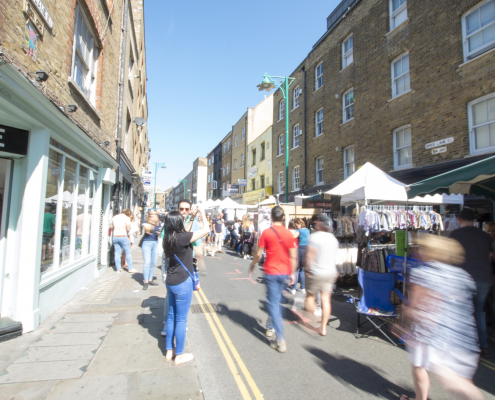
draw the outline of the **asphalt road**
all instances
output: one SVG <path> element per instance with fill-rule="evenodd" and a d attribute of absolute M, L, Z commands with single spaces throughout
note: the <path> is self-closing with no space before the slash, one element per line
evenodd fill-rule
<path fill-rule="evenodd" d="M 257 267 L 254 281 L 248 278 L 248 268 L 250 261 L 237 258 L 232 251 L 226 251 L 205 259 L 207 273 L 200 276 L 202 290 L 193 295 L 193 303 L 188 325 L 188 334 L 195 359 L 204 395 L 207 400 L 232 399 L 397 399 L 401 393 L 414 397 L 409 361 L 405 350 L 391 345 L 381 338 L 376 337 L 356 339 L 353 334 L 356 326 L 356 314 L 353 304 L 345 303 L 342 295 L 334 295 L 332 301 L 332 315 L 329 329 L 326 337 L 312 335 L 300 327 L 300 317 L 317 320 L 301 310 L 305 295 L 299 292 L 294 296 L 286 293 L 288 302 L 285 306 L 284 324 L 287 343 L 287 353 L 281 354 L 270 348 L 265 333 L 265 324 L 267 316 L 265 301 L 265 287 L 261 271 Z M 495 398 L 495 356 L 492 364 L 482 362 L 475 377 L 475 384 L 482 389 L 487 399 Z M 448 399 L 452 398 L 433 378 L 430 399 Z M 216 312 L 204 313 L 209 307 L 201 304 L 210 303 Z"/>

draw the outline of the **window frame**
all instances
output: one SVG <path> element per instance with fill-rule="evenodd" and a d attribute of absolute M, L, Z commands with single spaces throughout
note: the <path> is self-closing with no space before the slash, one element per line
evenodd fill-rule
<path fill-rule="evenodd" d="M 299 84 L 293 91 L 293 106 L 292 110 L 297 109 L 295 108 L 299 107 L 300 103 L 299 96 L 300 98 L 300 93 Z"/>
<path fill-rule="evenodd" d="M 355 165 L 355 150 L 354 152 L 355 146 L 353 145 L 352 145 L 345 147 L 343 150 L 344 154 L 343 159 L 344 157 L 344 179 L 346 179 L 352 175 L 348 175 L 347 169 L 347 165 L 352 163 L 353 165 L 354 163 L 354 173 L 353 171 L 354 174 L 356 170 Z M 353 151 L 353 157 L 352 161 L 348 161 L 347 158 L 347 151 L 349 150 L 352 149 Z"/>
<path fill-rule="evenodd" d="M 299 139 L 300 126 L 299 128 L 299 123 L 293 126 L 293 128 L 292 137 L 293 135 L 293 145 L 292 149 L 294 149 L 298 148 L 300 144 Z M 297 140 L 297 147 L 296 144 L 296 138 Z M 297 134 L 296 136 L 296 132 L 297 130 Z"/>
<path fill-rule="evenodd" d="M 324 183 L 324 157 L 322 156 L 318 157 L 317 157 L 315 161 L 316 177 L 316 185 L 323 185 Z M 322 160 L 322 168 L 320 169 L 318 169 L 318 160 Z M 318 179 L 319 173 L 321 170 L 322 179 L 320 182 Z"/>
<path fill-rule="evenodd" d="M 265 141 L 263 141 L 260 146 L 260 161 L 266 160 L 265 159 L 265 149 L 266 145 Z"/>
<path fill-rule="evenodd" d="M 400 96 L 411 91 L 410 74 L 410 54 L 407 50 L 407 52 L 403 53 L 392 61 L 391 64 L 391 68 L 392 88 L 392 99 Z M 396 89 L 396 81 L 403 76 L 407 75 L 404 73 L 397 77 L 394 77 L 395 71 L 394 64 L 402 60 L 405 56 L 409 56 L 409 68 L 407 72 L 408 75 L 409 73 L 409 89 L 404 91 L 399 94 L 397 94 Z"/>
<path fill-rule="evenodd" d="M 412 131 L 411 134 L 411 143 L 409 146 L 405 146 L 398 148 L 397 147 L 397 133 L 403 131 L 408 128 L 411 129 L 411 125 L 409 124 L 397 128 L 393 130 L 393 136 L 394 158 L 394 170 L 399 170 L 411 168 L 413 167 L 412 155 Z M 402 165 L 399 165 L 398 149 L 399 150 L 407 147 L 411 147 L 411 163 Z"/>
<path fill-rule="evenodd" d="M 284 139 L 284 133 L 280 134 L 278 138 L 277 149 L 278 149 L 277 153 L 277 157 L 283 155 Z"/>
<path fill-rule="evenodd" d="M 353 63 L 353 43 L 351 49 L 346 52 L 345 51 L 345 45 L 351 38 L 353 42 L 353 34 L 352 32 L 350 35 L 349 35 L 343 40 L 342 45 L 342 70 L 346 68 Z M 352 61 L 348 63 L 346 63 L 347 58 L 349 57 L 352 56 Z"/>
<path fill-rule="evenodd" d="M 493 1 L 494 0 L 484 0 L 479 3 L 463 14 L 461 19 L 462 27 L 463 48 L 464 58 L 464 62 L 471 60 L 481 55 L 490 50 L 495 48 L 495 39 L 487 44 L 483 45 L 477 49 L 471 52 L 469 50 L 469 38 L 483 31 L 491 26 L 495 25 L 495 20 L 490 23 L 486 26 L 479 29 L 475 32 L 468 36 L 467 31 L 467 17 L 474 12 L 478 10 L 485 5 Z"/>
<path fill-rule="evenodd" d="M 342 97 L 343 101 L 343 123 L 349 122 L 350 121 L 354 119 L 354 103 L 355 105 L 354 98 L 354 93 L 352 98 L 353 100 L 347 107 L 346 104 L 346 95 L 350 93 L 350 92 L 354 92 L 354 91 L 353 87 L 344 93 Z M 352 117 L 348 119 L 347 120 L 346 112 L 347 108 L 349 108 L 352 107 Z"/>
<path fill-rule="evenodd" d="M 316 91 L 323 86 L 324 83 L 323 78 L 323 62 L 322 60 L 315 68 L 315 91 Z M 318 70 L 321 66 L 321 72 L 318 76 Z M 321 84 L 319 84 L 318 85 L 320 77 L 321 79 Z"/>
<path fill-rule="evenodd" d="M 280 171 L 278 175 L 278 193 L 281 194 L 284 192 L 284 188 L 283 185 L 284 181 L 283 176 L 283 171 Z"/>
<path fill-rule="evenodd" d="M 241 167 L 244 167 L 245 165 L 245 153 L 242 153 L 241 156 Z"/>
<path fill-rule="evenodd" d="M 242 128 L 241 137 L 241 143 L 244 139 L 245 140 L 246 131 L 246 127 L 245 126 Z"/>
<path fill-rule="evenodd" d="M 70 76 L 72 81 L 80 91 L 85 99 L 94 107 L 96 104 L 96 96 L 98 81 L 98 61 L 101 51 L 97 46 L 96 37 L 97 37 L 93 31 L 88 17 L 85 11 L 78 1 L 76 4 L 74 18 L 73 41 L 73 45 L 71 57 L 71 70 Z M 77 48 L 78 28 L 77 19 L 80 15 L 81 22 L 84 23 L 87 30 L 92 40 L 92 46 L 90 50 L 89 60 L 91 65 L 87 65 L 87 62 Z M 75 72 L 76 63 L 76 57 L 84 63 L 83 67 L 87 68 L 87 75 L 83 78 L 88 79 L 92 76 L 93 80 L 89 87 L 89 96 L 86 92 L 86 89 L 78 84 Z M 98 53 L 95 58 L 94 53 L 95 49 Z"/>
<path fill-rule="evenodd" d="M 237 159 L 234 159 L 234 171 L 237 171 Z"/>
<path fill-rule="evenodd" d="M 300 185 L 299 187 L 300 181 L 300 166 L 298 165 L 296 166 L 294 166 L 292 172 L 292 187 L 293 191 L 297 191 L 300 190 Z M 296 168 L 297 170 L 297 185 L 295 184 L 296 182 Z"/>
<path fill-rule="evenodd" d="M 256 148 L 254 148 L 251 150 L 252 156 L 252 165 L 250 166 L 255 166 L 256 164 Z"/>
<path fill-rule="evenodd" d="M 260 176 L 260 185 L 259 189 L 261 189 L 265 188 L 265 175 L 263 174 L 261 175 Z"/>
<path fill-rule="evenodd" d="M 483 154 L 495 152 L 495 146 L 486 147 L 481 149 L 476 149 L 475 144 L 476 144 L 475 135 L 475 128 L 478 126 L 490 125 L 488 120 L 484 123 L 480 125 L 474 126 L 474 120 L 473 107 L 477 104 L 482 102 L 486 102 L 491 99 L 495 97 L 495 91 L 493 93 L 483 96 L 468 103 L 468 118 L 469 134 L 470 150 L 470 154 L 473 155 Z M 488 119 L 488 113 L 487 116 Z"/>
<path fill-rule="evenodd" d="M 285 99 L 281 99 L 279 103 L 279 117 L 277 122 L 281 120 L 285 117 Z"/>
<path fill-rule="evenodd" d="M 237 147 L 238 143 L 238 136 L 236 133 L 234 140 L 234 148 Z"/>
<path fill-rule="evenodd" d="M 316 111 L 315 114 L 315 138 L 320 136 L 323 135 L 323 122 L 324 116 L 323 107 L 322 107 Z M 318 121 L 318 115 L 321 110 L 322 116 L 321 121 Z M 318 135 L 319 126 L 321 124 L 320 132 Z"/>
<path fill-rule="evenodd" d="M 397 27 L 401 25 L 406 21 L 408 20 L 407 5 L 407 0 L 400 6 L 394 12 L 393 7 L 393 0 L 389 0 L 389 4 L 390 24 L 390 32 L 397 28 Z M 400 14 L 405 10 L 406 12 L 406 17 L 404 21 L 398 24 L 395 23 L 395 20 L 399 14 Z"/>

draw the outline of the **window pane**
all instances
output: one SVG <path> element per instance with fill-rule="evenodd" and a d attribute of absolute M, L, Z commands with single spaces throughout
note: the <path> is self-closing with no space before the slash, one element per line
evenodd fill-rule
<path fill-rule="evenodd" d="M 483 101 L 474 105 L 473 106 L 473 113 L 474 125 L 478 125 L 486 122 L 486 105 L 485 101 Z"/>
<path fill-rule="evenodd" d="M 398 61 L 394 63 L 394 77 L 397 77 L 401 75 L 402 73 L 402 64 L 401 60 L 398 60 Z"/>
<path fill-rule="evenodd" d="M 402 58 L 402 73 L 409 71 L 409 54 Z"/>
<path fill-rule="evenodd" d="M 41 272 L 42 274 L 52 270 L 54 258 L 54 238 L 56 211 L 58 191 L 59 179 L 61 171 L 62 155 L 50 148 L 49 153 L 46 189 L 45 207 L 43 224 L 42 243 L 42 251 Z"/>
<path fill-rule="evenodd" d="M 82 248 L 83 234 L 85 218 L 84 212 L 86 202 L 86 198 L 87 176 L 88 171 L 86 167 L 80 166 L 78 185 L 77 207 L 76 228 L 75 251 L 75 259 L 81 258 L 82 252 Z"/>
<path fill-rule="evenodd" d="M 352 119 L 353 117 L 354 105 L 352 105 L 346 108 L 346 121 Z"/>
<path fill-rule="evenodd" d="M 405 3 L 406 3 L 406 0 L 393 0 L 393 11 L 397 10 L 399 7 Z"/>
<path fill-rule="evenodd" d="M 411 129 L 409 128 L 405 128 L 404 131 L 404 143 L 407 145 L 411 145 Z"/>
<path fill-rule="evenodd" d="M 396 93 L 397 95 L 402 93 L 404 90 L 404 77 L 402 77 L 396 80 Z"/>
<path fill-rule="evenodd" d="M 472 34 L 474 32 L 480 28 L 479 23 L 479 10 L 477 10 L 472 13 L 466 17 L 466 30 L 468 35 Z"/>
<path fill-rule="evenodd" d="M 76 167 L 76 163 L 72 160 L 66 157 L 65 166 L 63 196 L 63 198 L 61 232 L 61 242 L 60 265 L 66 264 L 69 262 L 70 250 L 71 245 L 70 240 L 72 225 L 72 216 L 73 204 L 74 190 Z"/>
<path fill-rule="evenodd" d="M 490 2 L 480 8 L 480 13 L 481 27 L 483 27 L 495 20 L 495 2 Z"/>
<path fill-rule="evenodd" d="M 495 25 L 493 25 L 483 31 L 483 44 L 486 44 L 494 40 L 495 40 Z"/>
<path fill-rule="evenodd" d="M 396 27 L 403 23 L 407 18 L 407 9 L 405 9 L 399 13 L 395 18 L 394 22 L 394 26 Z"/>
<path fill-rule="evenodd" d="M 406 91 L 410 90 L 410 74 L 408 73 L 404 75 L 404 91 Z"/>
<path fill-rule="evenodd" d="M 492 146 L 495 145 L 495 123 L 493 123 L 489 125 L 490 133 L 490 142 Z"/>
<path fill-rule="evenodd" d="M 489 125 L 486 125 L 475 129 L 475 141 L 476 149 L 480 149 L 485 148 L 490 146 L 490 144 Z"/>
<path fill-rule="evenodd" d="M 471 52 L 482 46 L 483 43 L 482 32 L 479 33 L 469 38 L 469 51 Z"/>
<path fill-rule="evenodd" d="M 495 98 L 494 98 L 487 100 L 488 119 L 488 121 L 495 121 Z"/>

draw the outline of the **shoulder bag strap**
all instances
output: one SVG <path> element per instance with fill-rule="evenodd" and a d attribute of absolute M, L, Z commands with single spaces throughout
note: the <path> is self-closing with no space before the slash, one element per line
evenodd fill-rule
<path fill-rule="evenodd" d="M 277 237 L 279 242 L 285 249 L 289 254 L 289 251 L 285 244 L 277 232 L 273 227 L 270 227 L 270 229 L 272 229 L 275 233 Z"/>
<path fill-rule="evenodd" d="M 183 267 L 189 275 L 193 281 L 194 282 L 195 280 L 191 273 L 190 272 L 184 265 L 176 255 L 174 253 L 174 256 L 176 259 Z"/>

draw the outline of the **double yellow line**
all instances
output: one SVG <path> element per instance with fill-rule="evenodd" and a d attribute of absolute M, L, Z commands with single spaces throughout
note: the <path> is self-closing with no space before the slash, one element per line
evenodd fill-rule
<path fill-rule="evenodd" d="M 238 386 L 244 400 L 252 399 L 251 395 L 241 375 L 239 374 L 237 366 L 239 367 L 256 400 L 263 400 L 264 398 L 255 383 L 224 328 L 218 317 L 209 302 L 203 290 L 202 289 L 194 292 L 195 296 L 203 311 L 225 359 L 232 374 Z"/>
<path fill-rule="evenodd" d="M 495 364 L 485 359 L 481 358 L 480 359 L 480 364 L 495 371 Z"/>

